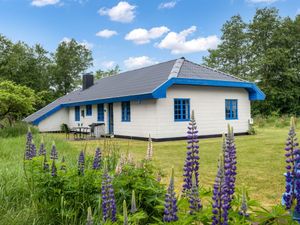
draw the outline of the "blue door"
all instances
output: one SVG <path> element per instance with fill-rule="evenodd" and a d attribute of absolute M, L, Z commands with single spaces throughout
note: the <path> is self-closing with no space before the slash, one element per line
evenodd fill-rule
<path fill-rule="evenodd" d="M 75 106 L 75 121 L 80 121 L 80 106 Z"/>
<path fill-rule="evenodd" d="M 113 103 L 109 103 L 108 106 L 108 122 L 109 134 L 114 134 L 114 129 L 113 114 Z"/>

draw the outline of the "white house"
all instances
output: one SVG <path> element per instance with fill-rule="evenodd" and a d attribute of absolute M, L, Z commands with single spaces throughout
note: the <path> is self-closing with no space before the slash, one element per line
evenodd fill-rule
<path fill-rule="evenodd" d="M 94 81 L 92 75 L 83 75 L 83 88 L 65 95 L 24 119 L 26 121 L 38 125 L 40 132 L 51 132 L 60 130 L 60 125 L 64 123 L 70 127 L 87 126 L 93 123 L 104 123 L 104 133 L 113 135 L 117 137 L 146 138 L 150 133 L 154 140 L 183 138 L 186 134 L 186 130 L 192 109 L 194 110 L 200 136 L 210 136 L 219 135 L 226 131 L 228 122 L 234 127 L 236 133 L 244 133 L 248 132 L 249 121 L 251 117 L 250 102 L 256 100 L 264 100 L 265 95 L 255 84 L 230 75 L 189 61 L 184 58 L 181 58 L 126 72 L 113 76 Z"/>

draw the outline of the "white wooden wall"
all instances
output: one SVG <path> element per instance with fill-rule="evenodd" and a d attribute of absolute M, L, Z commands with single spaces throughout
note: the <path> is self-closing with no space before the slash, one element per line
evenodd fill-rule
<path fill-rule="evenodd" d="M 190 98 L 190 109 L 194 110 L 199 132 L 199 135 L 208 135 L 221 134 L 227 130 L 227 123 L 231 124 L 234 128 L 235 132 L 248 132 L 248 121 L 250 117 L 250 103 L 248 93 L 245 89 L 212 87 L 175 85 L 169 88 L 167 92 L 167 98 L 157 100 L 157 110 L 158 120 L 157 133 L 161 138 L 176 137 L 185 137 L 188 124 L 188 122 L 174 122 L 174 98 Z M 225 120 L 225 99 L 238 99 L 238 120 Z"/>
<path fill-rule="evenodd" d="M 233 126 L 235 132 L 247 132 L 248 128 L 248 121 L 250 117 L 250 103 L 248 93 L 245 89 L 196 86 L 175 85 L 169 88 L 167 92 L 167 98 L 161 99 L 154 99 L 138 101 L 131 101 L 131 122 L 121 122 L 121 103 L 114 103 L 114 131 L 115 135 L 119 135 L 143 137 L 148 137 L 149 132 L 153 138 L 161 138 L 184 137 L 186 133 L 188 122 L 174 122 L 174 98 L 190 98 L 190 110 L 194 109 L 200 135 L 210 135 L 219 134 L 226 132 L 228 123 Z M 39 125 L 40 131 L 53 131 L 60 130 L 61 123 L 67 123 L 70 127 L 81 126 L 88 126 L 89 124 L 97 122 L 97 105 L 92 105 L 92 116 L 81 117 L 80 112 L 80 122 L 75 121 L 75 112 L 74 107 L 63 109 L 59 111 L 42 121 Z M 225 99 L 238 99 L 238 120 L 225 120 Z M 104 113 L 105 133 L 108 133 L 108 104 L 104 104 Z M 86 107 L 82 105 L 80 109 L 86 111 Z"/>
<path fill-rule="evenodd" d="M 53 114 L 40 122 L 38 125 L 38 127 L 41 132 L 54 131 L 60 131 L 60 128 L 61 124 L 66 123 L 68 123 L 69 119 L 69 109 L 65 108 L 63 108 Z"/>

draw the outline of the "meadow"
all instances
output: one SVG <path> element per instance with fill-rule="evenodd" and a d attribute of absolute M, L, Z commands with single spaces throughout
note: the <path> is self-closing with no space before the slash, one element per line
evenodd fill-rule
<path fill-rule="evenodd" d="M 287 124 L 278 126 L 269 124 L 262 126 L 256 126 L 256 135 L 236 136 L 237 158 L 237 189 L 241 189 L 245 185 L 251 199 L 257 200 L 264 207 L 269 208 L 280 203 L 285 183 L 283 175 L 285 169 L 284 148 L 288 130 Z M 1 178 L 0 183 L 0 200 L 1 204 L 0 209 L 0 224 L 31 224 L 35 219 L 36 206 L 30 203 L 31 196 L 27 190 L 28 189 L 23 174 L 23 158 L 26 139 L 25 134 L 17 137 L 12 137 L 0 138 L 0 174 Z M 162 182 L 167 184 L 169 179 L 169 172 L 172 165 L 175 170 L 175 188 L 177 193 L 180 193 L 183 180 L 182 175 L 182 170 L 186 153 L 186 141 L 173 141 L 171 142 L 153 142 L 153 148 L 154 152 L 153 163 L 157 169 L 161 169 L 163 176 Z M 64 155 L 69 165 L 76 166 L 79 153 L 83 149 L 87 155 L 93 156 L 96 147 L 103 148 L 107 140 L 77 141 L 66 140 L 64 134 L 35 134 L 35 140 L 38 144 L 42 135 L 48 151 L 50 150 L 52 141 L 55 141 L 60 156 Z M 221 150 L 222 138 L 210 138 L 208 139 L 200 139 L 200 186 L 208 190 L 212 188 L 217 170 L 217 161 Z M 117 139 L 113 139 L 108 141 L 112 143 L 125 154 L 131 153 L 135 161 L 137 161 L 145 158 L 148 143 L 144 141 Z"/>

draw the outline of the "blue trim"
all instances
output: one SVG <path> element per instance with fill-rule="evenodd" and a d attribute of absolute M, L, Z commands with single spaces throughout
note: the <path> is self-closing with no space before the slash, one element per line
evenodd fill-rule
<path fill-rule="evenodd" d="M 33 125 L 38 125 L 41 121 L 45 119 L 54 113 L 58 111 L 64 107 L 61 105 L 59 105 L 55 107 L 46 113 L 41 116 L 37 119 L 32 122 Z"/>
<path fill-rule="evenodd" d="M 121 117 L 122 117 L 121 120 L 123 122 L 130 122 L 131 120 L 131 110 L 130 101 L 125 101 L 127 102 L 122 102 L 121 105 L 122 110 Z"/>
<path fill-rule="evenodd" d="M 92 106 L 93 105 L 90 104 L 86 105 L 86 116 L 92 116 Z"/>
<path fill-rule="evenodd" d="M 175 98 L 174 101 L 174 120 L 175 122 L 188 121 L 190 120 L 190 99 L 188 98 Z M 176 114 L 176 106 L 176 105 L 180 107 L 180 109 L 178 109 L 177 110 L 179 110 L 179 114 Z M 184 111 L 183 107 L 185 103 L 185 107 L 187 107 Z M 187 113 L 183 112 L 186 110 L 187 110 Z M 186 118 L 183 118 L 185 114 Z M 181 118 L 176 118 L 176 117 L 180 117 Z M 175 102 L 178 101 L 178 103 Z"/>
<path fill-rule="evenodd" d="M 33 125 L 38 125 L 38 123 L 59 110 L 64 107 L 80 106 L 83 105 L 92 104 L 109 103 L 127 101 L 131 101 L 149 99 L 153 99 L 166 98 L 166 93 L 168 88 L 174 84 L 181 85 L 209 86 L 221 87 L 244 88 L 248 91 L 249 95 L 249 100 L 253 101 L 254 100 L 265 100 L 265 95 L 254 83 L 246 82 L 221 81 L 215 80 L 194 79 L 182 78 L 171 78 L 164 83 L 153 91 L 152 93 L 137 95 L 128 96 L 112 98 L 86 101 L 71 103 L 64 103 L 57 106 L 37 119 L 33 121 Z"/>
<path fill-rule="evenodd" d="M 171 78 L 159 87 L 153 92 L 153 97 L 156 98 L 165 98 L 166 96 L 166 92 L 169 87 L 175 84 L 180 85 L 185 85 L 206 86 L 225 87 L 244 88 L 249 92 L 249 100 L 263 100 L 265 99 L 265 95 L 254 83 L 246 82 L 223 81 L 215 80 L 194 79 L 182 78 Z"/>
<path fill-rule="evenodd" d="M 228 120 L 238 120 L 238 100 L 236 99 L 225 99 L 225 119 Z M 228 105 L 229 107 L 229 114 L 227 117 L 227 114 L 226 109 Z M 234 114 L 233 104 L 236 104 L 235 111 L 235 112 Z M 236 115 L 236 117 L 233 116 Z"/>

